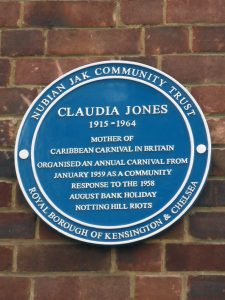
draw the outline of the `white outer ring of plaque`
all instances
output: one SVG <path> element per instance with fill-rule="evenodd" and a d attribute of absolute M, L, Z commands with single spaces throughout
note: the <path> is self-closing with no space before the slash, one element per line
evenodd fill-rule
<path fill-rule="evenodd" d="M 174 78 L 167 74 L 153 67 L 140 63 L 133 62 L 120 60 L 111 60 L 88 64 L 70 71 L 63 75 L 58 78 L 49 85 L 38 95 L 33 103 L 29 108 L 25 114 L 23 119 L 20 125 L 16 139 L 15 148 L 15 167 L 18 180 L 20 186 L 27 201 L 31 207 L 41 219 L 45 221 L 49 226 L 53 228 L 57 231 L 64 235 L 77 240 L 93 244 L 106 245 L 117 245 L 128 244 L 132 242 L 135 242 L 146 239 L 152 236 L 155 236 L 169 227 L 182 217 L 193 204 L 196 199 L 200 193 L 205 182 L 209 169 L 210 165 L 211 149 L 211 140 L 208 126 L 203 113 L 200 107 L 196 101 L 186 88 L 182 85 Z M 26 120 L 34 105 L 47 90 L 61 79 L 74 73 L 84 69 L 98 65 L 105 64 L 112 64 L 115 63 L 123 63 L 129 65 L 134 65 L 143 67 L 147 69 L 152 70 L 166 77 L 172 81 L 184 91 L 188 96 L 194 104 L 197 109 L 203 123 L 206 133 L 208 150 L 207 161 L 200 185 L 195 194 L 185 209 L 180 211 L 178 215 L 165 225 L 161 227 L 157 230 L 153 232 L 138 238 L 130 239 L 123 241 L 117 241 L 110 242 L 94 240 L 82 238 L 69 233 L 62 229 L 56 226 L 45 217 L 43 216 L 30 199 L 23 185 L 20 174 L 19 170 L 18 157 L 18 146 L 21 132 L 24 124 Z"/>
<path fill-rule="evenodd" d="M 194 140 L 191 127 L 184 113 L 181 108 L 166 92 L 155 86 L 140 79 L 135 78 L 131 77 L 121 76 L 101 76 L 103 77 L 94 78 L 81 83 L 71 88 L 66 91 L 52 102 L 45 111 L 41 117 L 35 129 L 32 141 L 31 150 L 31 161 L 33 173 L 36 182 L 38 187 L 45 198 L 55 210 L 65 217 L 77 223 L 88 227 L 102 229 L 113 229 L 126 228 L 137 225 L 141 223 L 145 222 L 153 218 L 164 210 L 176 199 L 183 189 L 187 182 L 189 178 L 192 169 L 194 158 L 195 149 L 194 144 Z M 164 95 L 178 110 L 183 118 L 187 128 L 189 134 L 191 150 L 190 157 L 190 163 L 184 180 L 179 189 L 173 197 L 159 210 L 149 217 L 140 220 L 133 223 L 123 225 L 111 226 L 105 226 L 87 223 L 76 219 L 68 215 L 55 205 L 45 192 L 38 178 L 35 165 L 34 152 L 35 144 L 38 131 L 45 117 L 53 106 L 62 98 L 69 93 L 74 90 L 82 86 L 96 81 L 106 80 L 109 79 L 124 79 L 133 81 L 141 83 L 151 87 Z"/>

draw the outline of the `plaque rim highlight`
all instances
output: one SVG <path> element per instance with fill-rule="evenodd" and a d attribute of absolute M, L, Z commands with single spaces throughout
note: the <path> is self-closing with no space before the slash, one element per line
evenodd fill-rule
<path fill-rule="evenodd" d="M 211 158 L 211 140 L 208 126 L 203 113 L 197 102 L 185 87 L 172 77 L 162 71 L 150 66 L 140 63 L 130 61 L 118 60 L 111 60 L 109 61 L 104 61 L 88 64 L 72 70 L 64 74 L 55 80 L 50 84 L 37 96 L 28 109 L 23 118 L 17 134 L 15 146 L 15 163 L 16 173 L 20 187 L 28 203 L 41 219 L 59 232 L 74 239 L 94 244 L 111 245 L 117 245 L 130 243 L 145 239 L 149 237 L 154 236 L 163 231 L 169 227 L 183 216 L 194 203 L 199 195 L 205 183 L 209 170 Z M 59 228 L 49 221 L 34 205 L 28 194 L 26 192 L 20 175 L 18 157 L 19 152 L 24 151 L 28 152 L 23 152 L 24 156 L 19 158 L 26 160 L 30 155 L 33 159 L 34 136 L 33 134 L 31 153 L 26 149 L 19 149 L 19 141 L 23 127 L 27 119 L 27 117 L 43 94 L 51 88 L 56 83 L 73 73 L 87 68 L 105 64 L 122 64 L 140 66 L 156 72 L 164 76 L 172 81 L 184 91 L 195 105 L 202 120 L 206 134 L 208 144 L 207 147 L 207 164 L 205 165 L 204 174 L 201 178 L 199 187 L 185 209 L 181 210 L 172 220 L 163 226 L 152 232 L 143 236 L 137 238 L 119 241 L 114 240 L 112 241 L 103 241 L 87 239 L 71 234 Z M 43 114 L 38 122 L 34 132 L 38 131 L 37 127 L 41 125 L 41 120 L 45 116 L 54 104 L 73 89 L 80 88 L 77 84 L 76 86 L 68 89 L 53 101 Z M 93 225 L 93 228 L 102 228 L 106 229 L 125 228 L 140 224 L 151 218 L 147 218 L 135 223 L 124 226 L 113 226 L 105 227 Z M 143 84 L 149 85 L 155 89 L 157 89 L 155 85 L 148 84 L 144 81 L 123 76 L 119 79 L 127 79 L 135 81 L 139 81 Z M 107 75 L 99 78 L 95 78 L 91 81 L 109 79 L 116 79 L 120 77 L 113 76 L 110 78 Z M 192 149 L 195 153 L 199 144 L 194 145 L 194 139 L 193 142 Z M 193 165 L 193 160 L 189 167 L 189 176 Z M 88 80 L 80 84 L 82 85 L 90 83 Z M 185 117 L 187 119 L 184 113 L 177 103 L 178 107 Z M 190 122 L 185 123 L 188 129 L 187 123 L 188 123 L 192 134 L 192 129 L 189 123 Z M 186 181 L 183 187 L 183 189 L 188 180 L 187 174 L 185 178 Z M 92 227 L 92 224 L 85 224 L 83 225 Z M 165 91 L 165 96 L 169 99 L 169 96 Z M 164 92 L 158 88 L 159 92 Z M 198 155 L 202 155 L 199 151 Z M 192 152 L 192 160 L 194 155 Z M 161 213 L 157 211 L 157 214 Z M 168 202 L 166 205 L 169 206 Z M 171 97 L 172 100 L 176 103 Z"/>

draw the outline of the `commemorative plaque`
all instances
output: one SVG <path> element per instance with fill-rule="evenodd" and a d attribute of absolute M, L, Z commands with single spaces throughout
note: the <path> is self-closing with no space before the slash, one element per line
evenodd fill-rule
<path fill-rule="evenodd" d="M 31 105 L 22 122 L 17 137 L 15 155 L 16 171 L 21 188 L 29 204 L 38 215 L 53 228 L 69 237 L 91 243 L 108 245 L 129 243 L 153 236 L 166 229 L 183 215 L 193 203 L 201 191 L 209 169 L 211 150 L 209 133 L 205 119 L 197 103 L 184 87 L 168 75 L 154 68 L 138 63 L 122 61 L 106 61 L 77 68 L 59 78 L 46 88 Z"/>

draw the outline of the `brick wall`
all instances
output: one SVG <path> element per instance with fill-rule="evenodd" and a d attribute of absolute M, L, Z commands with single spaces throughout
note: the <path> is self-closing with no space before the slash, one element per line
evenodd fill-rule
<path fill-rule="evenodd" d="M 26 1 L 0 0 L 0 197 L 0 300 L 65 300 L 69 299 L 84 300 L 220 300 L 225 299 L 225 128 L 225 0 L 156 0 Z M 123 247 L 100 247 L 83 244 L 66 238 L 52 230 L 38 219 L 29 207 L 18 188 L 13 163 L 13 150 L 16 132 L 23 115 L 35 96 L 51 81 L 70 69 L 88 63 L 112 58 L 132 60 L 145 63 L 163 70 L 173 76 L 185 85 L 196 98 L 206 115 L 210 129 L 213 143 L 212 163 L 209 178 L 204 190 L 194 206 L 179 223 L 159 236 L 136 244 Z"/>

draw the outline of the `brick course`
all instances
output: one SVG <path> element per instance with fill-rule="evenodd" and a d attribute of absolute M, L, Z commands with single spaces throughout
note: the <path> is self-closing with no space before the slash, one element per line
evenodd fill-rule
<path fill-rule="evenodd" d="M 152 1 L 146 0 L 122 0 L 121 3 L 121 22 L 128 25 L 137 24 L 142 24 L 146 25 L 153 24 L 161 24 L 163 21 L 163 1 L 161 0 L 150 0 Z"/>
<path fill-rule="evenodd" d="M 92 246 L 84 245 L 77 245 L 76 243 L 73 245 L 66 244 L 62 245 L 52 245 L 20 246 L 18 250 L 18 271 L 37 272 L 62 272 L 81 271 L 79 272 L 88 271 L 105 271 L 109 270 L 110 266 L 110 253 L 109 249 L 103 248 L 97 248 Z"/>
<path fill-rule="evenodd" d="M 0 151 L 0 166 L 1 164 L 0 173 L 0 177 L 4 177 L 9 178 L 11 179 L 16 177 L 14 165 L 14 159 L 13 152 L 11 151 Z"/>
<path fill-rule="evenodd" d="M 225 206 L 225 200 L 224 196 L 225 190 L 225 184 L 224 180 L 221 179 L 217 180 L 219 179 L 215 180 L 208 180 L 201 193 L 196 203 L 196 206 L 209 207 L 221 207 Z M 218 160 L 220 158 L 219 156 Z"/>
<path fill-rule="evenodd" d="M 224 15 L 225 9 L 223 0 L 197 0 L 199 1 L 193 0 L 167 0 L 167 22 L 170 23 L 210 23 L 214 24 L 219 23 L 224 23 Z"/>
<path fill-rule="evenodd" d="M 13 277 L 0 277 L 0 299 L 9 300 L 19 300 L 17 299 L 29 300 L 30 298 L 30 293 L 31 281 L 29 278 L 17 277 L 11 278 Z"/>
<path fill-rule="evenodd" d="M 165 300 L 163 299 L 172 300 L 180 300 L 181 288 L 181 279 L 176 277 L 159 277 L 141 276 L 137 276 L 136 281 L 136 299 L 139 300 L 145 300 L 152 299 Z"/>
<path fill-rule="evenodd" d="M 32 214 L 18 213 L 0 213 L 0 239 L 5 239 L 12 238 L 16 239 L 21 238 L 25 239 L 34 238 L 35 225 L 35 221 L 36 217 Z"/>
<path fill-rule="evenodd" d="M 175 244 L 168 244 L 166 248 L 166 266 L 167 270 L 172 271 L 224 271 L 225 269 L 225 245 L 197 244 L 185 244 L 181 245 Z"/>
<path fill-rule="evenodd" d="M 10 64 L 8 59 L 0 59 L 0 86 L 4 86 L 8 84 L 9 83 L 10 71 Z"/>
<path fill-rule="evenodd" d="M 224 102 L 225 87 L 223 86 L 213 86 L 210 85 L 206 86 L 198 86 L 192 87 L 191 92 L 197 101 L 204 113 L 209 114 L 221 114 L 225 113 L 225 100 Z"/>
<path fill-rule="evenodd" d="M 108 58 L 102 59 L 88 58 L 68 58 L 64 59 L 40 58 L 29 59 L 25 58 L 18 59 L 16 63 L 15 79 L 16 85 L 47 85 L 55 79 L 63 74 L 68 71 L 79 66 L 93 62 L 106 59 Z"/>
<path fill-rule="evenodd" d="M 223 84 L 225 80 L 225 57 L 223 56 L 207 55 L 209 56 L 195 55 L 185 55 L 179 56 L 175 55 L 173 56 L 169 56 L 164 58 L 162 64 L 162 70 L 170 74 L 174 77 L 181 82 L 185 84 L 210 84 L 212 83 Z"/>
<path fill-rule="evenodd" d="M 14 248 L 5 246 L 0 246 L 0 254 L 1 258 L 0 265 L 0 271 L 12 271 L 13 249 Z"/>
<path fill-rule="evenodd" d="M 62 29 L 58 30 L 51 30 L 49 33 L 47 43 L 48 41 L 48 55 L 59 55 L 63 56 L 70 55 L 109 55 L 122 54 L 120 55 L 129 54 L 140 54 L 141 50 L 140 37 L 141 39 L 141 31 L 138 29 L 107 29 L 103 30 L 87 29 L 83 29 L 65 30 Z"/>
<path fill-rule="evenodd" d="M 225 48 L 225 28 L 223 27 L 202 27 L 198 26 L 200 27 L 194 27 L 193 30 L 193 51 L 196 52 L 224 52 Z"/>
<path fill-rule="evenodd" d="M 0 182 L 0 207 L 10 207 L 11 205 L 12 186 L 12 184 L 5 182 Z"/>
<path fill-rule="evenodd" d="M 13 147 L 14 145 L 17 129 L 18 122 L 15 120 L 2 120 L 4 121 L 0 121 L 0 147 Z"/>
<path fill-rule="evenodd" d="M 59 2 L 51 1 L 47 2 L 37 1 L 33 1 L 25 3 L 24 14 L 24 22 L 26 26 L 51 27 L 55 26 L 60 27 L 100 27 L 115 26 L 115 21 L 114 14 L 116 1 L 57 1 Z"/>
<path fill-rule="evenodd" d="M 31 103 L 35 98 L 37 95 L 37 89 L 17 88 L 0 88 L 0 114 L 3 115 L 23 115 L 26 111 Z"/>
<path fill-rule="evenodd" d="M 133 246 L 126 246 L 122 248 L 117 250 L 117 265 L 119 270 L 123 270 L 123 271 L 127 270 L 134 271 L 143 271 L 156 272 L 161 270 L 161 250 L 160 245 L 156 244 L 151 244 L 145 245 L 139 244 L 141 245 Z"/>
<path fill-rule="evenodd" d="M 0 2 L 0 26 L 3 27 L 17 27 L 20 15 L 20 3 L 16 1 L 9 1 L 5 2 Z"/>
<path fill-rule="evenodd" d="M 225 277 L 223 276 L 191 276 L 188 281 L 188 286 L 189 290 L 188 295 L 188 300 L 198 300 L 202 299 L 206 300 L 210 300 L 214 299 L 219 300 L 223 300 L 225 296 L 224 286 L 225 284 Z"/>
<path fill-rule="evenodd" d="M 159 27 L 151 28 L 146 30 L 146 53 L 151 54 L 163 54 L 182 53 L 189 52 L 188 35 L 188 30 L 187 28 L 177 27 L 172 27 L 166 26 L 168 27 Z"/>
<path fill-rule="evenodd" d="M 200 239 L 224 239 L 225 224 L 224 223 L 225 213 L 208 213 L 210 212 L 204 213 L 200 213 L 200 212 L 190 216 L 190 234 L 194 237 Z"/>
<path fill-rule="evenodd" d="M 87 300 L 91 299 L 93 300 L 97 300 L 101 298 L 103 300 L 130 300 L 130 284 L 128 276 L 105 276 L 91 277 L 84 276 L 82 277 L 67 277 L 47 278 L 49 277 L 42 278 L 38 278 L 35 280 L 34 299 L 37 300 L 55 300 L 53 299 L 62 300 L 66 299 Z"/>
<path fill-rule="evenodd" d="M 45 42 L 43 34 L 40 30 L 12 30 L 10 31 L 6 31 L 2 32 L 2 44 L 1 48 L 3 57 L 4 56 L 24 56 L 43 55 L 44 53 L 44 42 Z"/>

